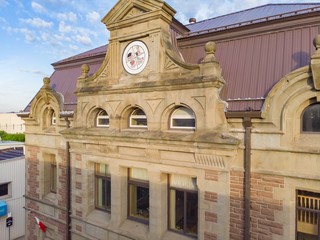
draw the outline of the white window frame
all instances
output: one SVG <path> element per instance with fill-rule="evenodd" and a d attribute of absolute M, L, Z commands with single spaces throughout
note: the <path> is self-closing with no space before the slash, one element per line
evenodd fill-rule
<path fill-rule="evenodd" d="M 130 115 L 129 124 L 130 128 L 147 128 L 148 126 L 147 122 L 146 125 L 139 125 L 133 124 L 133 120 L 135 120 L 146 119 L 147 121 L 147 117 L 142 109 L 138 108 L 135 108 Z M 137 111 L 141 111 L 145 114 L 143 115 L 135 115 L 133 114 L 137 112 Z"/>
<path fill-rule="evenodd" d="M 99 127 L 109 127 L 109 117 L 108 113 L 104 110 L 100 110 L 98 114 L 97 113 L 96 122 L 96 126 Z M 108 119 L 108 124 L 104 125 L 105 124 L 99 124 L 99 120 L 102 119 Z M 106 115 L 101 115 L 102 113 L 106 113 Z"/>
<path fill-rule="evenodd" d="M 170 128 L 173 129 L 181 129 L 194 130 L 196 128 L 196 120 L 194 112 L 190 109 L 186 107 L 182 106 L 178 106 L 172 113 L 170 119 Z M 195 123 L 195 125 L 193 127 L 185 126 L 174 126 L 174 120 L 177 119 L 181 119 L 179 120 L 188 119 L 193 119 Z M 177 115 L 174 113 L 182 109 L 192 113 L 192 115 Z"/>

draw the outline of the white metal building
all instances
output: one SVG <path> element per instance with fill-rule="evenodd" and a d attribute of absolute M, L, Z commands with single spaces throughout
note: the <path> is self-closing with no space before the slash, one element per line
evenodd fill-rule
<path fill-rule="evenodd" d="M 10 144 L 10 148 L 1 149 L 1 146 L 8 146 L 6 142 L 0 142 L 0 212 L 0 240 L 17 239 L 24 236 L 25 232 L 25 208 L 24 210 L 25 202 L 24 196 L 25 192 L 25 163 L 24 148 L 23 143 Z M 14 223 L 10 227 L 6 227 L 6 221 L 10 212 Z"/>

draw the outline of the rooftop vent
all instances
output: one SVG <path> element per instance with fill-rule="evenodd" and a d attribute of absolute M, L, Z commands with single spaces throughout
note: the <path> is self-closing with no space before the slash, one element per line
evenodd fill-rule
<path fill-rule="evenodd" d="M 196 23 L 197 22 L 196 18 L 190 18 L 189 21 L 190 24 Z"/>

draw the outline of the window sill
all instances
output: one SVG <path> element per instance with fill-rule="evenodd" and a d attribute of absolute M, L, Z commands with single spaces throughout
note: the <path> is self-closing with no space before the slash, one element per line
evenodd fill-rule
<path fill-rule="evenodd" d="M 145 224 L 134 221 L 127 219 L 127 221 L 126 219 L 122 225 L 121 224 L 120 230 L 130 235 L 127 236 L 130 236 L 134 238 L 135 239 L 147 239 L 147 237 L 149 230 L 149 226 Z"/>
<path fill-rule="evenodd" d="M 57 204 L 57 194 L 55 193 L 49 192 L 51 193 L 49 193 L 43 197 L 43 200 L 47 201 L 53 204 Z"/>
<path fill-rule="evenodd" d="M 111 217 L 109 213 L 107 212 L 96 209 L 95 209 L 86 217 L 87 221 L 93 223 L 98 226 L 103 227 L 107 227 L 109 225 Z"/>
<path fill-rule="evenodd" d="M 197 239 L 197 237 L 194 237 L 190 236 L 177 233 L 173 231 L 168 230 L 165 234 L 163 240 L 170 240 L 174 239 L 185 240 L 190 240 Z"/>
<path fill-rule="evenodd" d="M 8 195 L 10 194 L 6 195 L 0 196 L 0 200 L 6 200 L 12 198 L 12 195 Z"/>

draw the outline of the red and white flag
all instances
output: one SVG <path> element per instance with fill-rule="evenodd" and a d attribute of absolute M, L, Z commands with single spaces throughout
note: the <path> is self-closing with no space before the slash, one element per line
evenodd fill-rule
<path fill-rule="evenodd" d="M 46 227 L 36 216 L 35 219 L 38 225 L 40 230 L 45 233 L 46 231 Z"/>

